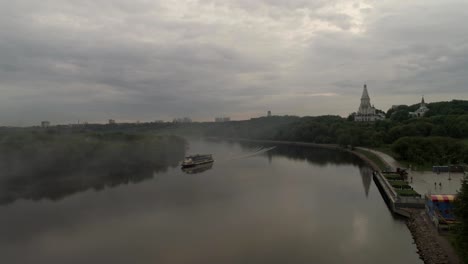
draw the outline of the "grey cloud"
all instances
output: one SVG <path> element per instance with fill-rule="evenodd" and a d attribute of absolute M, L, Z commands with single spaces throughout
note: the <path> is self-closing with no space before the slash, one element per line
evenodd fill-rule
<path fill-rule="evenodd" d="M 150 120 L 189 115 L 196 119 L 210 119 L 218 114 L 241 116 L 271 108 L 300 115 L 315 114 L 324 100 L 300 98 L 305 94 L 333 94 L 359 97 L 362 83 L 369 82 L 373 96 L 385 98 L 395 94 L 440 94 L 442 89 L 445 94 L 457 96 L 466 92 L 468 61 L 468 30 L 464 25 L 468 7 L 463 1 L 451 0 L 448 5 L 436 1 L 396 2 L 389 4 L 378 1 L 290 1 L 268 0 L 256 1 L 234 0 L 225 1 L 209 0 L 187 3 L 180 1 L 68 1 L 48 0 L 39 2 L 21 1 L 0 2 L 0 124 L 34 124 L 43 118 L 56 122 L 68 122 L 75 119 L 103 121 L 109 118 L 135 120 Z M 354 111 L 357 103 L 349 102 L 330 114 L 344 114 Z M 323 108 L 328 110 L 334 98 L 328 98 Z M 314 105 L 307 105 L 308 100 L 314 101 Z"/>
<path fill-rule="evenodd" d="M 322 20 L 326 21 L 331 24 L 334 25 L 343 30 L 348 30 L 353 26 L 352 19 L 350 16 L 342 13 L 330 13 L 326 14 L 315 14 L 315 17 L 319 18 Z"/>

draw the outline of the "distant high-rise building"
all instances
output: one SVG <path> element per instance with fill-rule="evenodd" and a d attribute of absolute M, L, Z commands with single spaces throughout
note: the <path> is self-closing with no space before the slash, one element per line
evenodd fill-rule
<path fill-rule="evenodd" d="M 386 117 L 382 114 L 377 113 L 375 108 L 370 102 L 370 98 L 367 90 L 367 86 L 368 85 L 364 84 L 363 92 L 361 98 L 361 102 L 358 111 L 354 116 L 354 120 L 360 122 L 370 122 L 378 120 L 382 120 Z"/>
<path fill-rule="evenodd" d="M 108 124 L 116 124 L 116 121 L 113 119 L 109 119 L 108 122 Z"/>
<path fill-rule="evenodd" d="M 267 113 L 267 116 L 270 117 L 271 117 L 271 113 L 270 109 Z"/>
<path fill-rule="evenodd" d="M 50 122 L 48 121 L 41 121 L 41 127 L 46 128 L 50 126 Z"/>

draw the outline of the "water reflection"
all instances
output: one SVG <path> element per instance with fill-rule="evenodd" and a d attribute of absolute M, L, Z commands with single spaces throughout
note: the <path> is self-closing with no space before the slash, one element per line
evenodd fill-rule
<path fill-rule="evenodd" d="M 136 168 L 129 172 L 122 171 L 118 172 L 111 171 L 98 173 L 96 172 L 68 172 L 68 174 L 42 175 L 33 175 L 36 177 L 20 178 L 16 178 L 0 181 L 0 188 L 2 191 L 0 195 L 0 205 L 11 203 L 18 199 L 30 199 L 36 201 L 43 199 L 48 199 L 56 201 L 73 194 L 91 189 L 98 191 L 104 190 L 106 188 L 112 188 L 122 184 L 136 183 L 153 178 L 155 173 L 166 172 L 170 166 L 158 168 Z"/>
<path fill-rule="evenodd" d="M 164 165 L 152 166 L 145 164 L 133 164 L 133 166 L 116 161 L 96 166 L 91 170 L 89 168 L 80 170 L 61 167 L 41 173 L 24 175 L 0 180 L 0 205 L 12 203 L 18 199 L 27 199 L 34 200 L 49 199 L 55 201 L 62 199 L 66 196 L 92 189 L 99 191 L 124 184 L 137 183 L 153 178 L 157 173 L 166 173 L 168 169 L 178 167 L 180 160 L 184 157 L 184 153 L 167 157 Z M 242 143 L 226 142 L 230 148 L 239 147 L 244 151 L 236 158 L 250 158 L 256 156 L 266 156 L 270 165 L 274 162 L 275 157 L 280 157 L 296 161 L 304 161 L 308 163 L 323 166 L 329 165 L 352 164 L 359 166 L 365 194 L 367 198 L 372 179 L 372 170 L 363 165 L 362 161 L 347 152 L 321 148 L 302 147 L 285 145 L 261 145 L 253 143 Z M 213 168 L 213 162 L 189 168 L 182 168 L 183 173 L 196 174 L 203 173 Z M 231 156 L 228 162 L 233 161 Z"/>
<path fill-rule="evenodd" d="M 272 145 L 277 147 L 263 154 L 268 158 L 268 163 L 271 165 L 275 157 L 285 157 L 291 160 L 300 161 L 305 161 L 309 163 L 321 166 L 351 164 L 358 166 L 362 180 L 363 187 L 365 196 L 368 197 L 372 179 L 372 169 L 364 164 L 363 161 L 348 152 L 340 150 L 314 147 L 304 147 L 288 145 L 275 145 L 265 144 L 260 146 L 256 143 L 242 142 L 240 145 L 244 151 L 255 153 L 259 149 L 269 149 Z"/>
<path fill-rule="evenodd" d="M 164 160 L 165 165 L 161 163 L 155 164 L 128 164 L 124 162 L 116 161 L 109 163 L 92 166 L 92 169 L 85 165 L 85 168 L 77 169 L 66 167 L 60 167 L 53 170 L 39 171 L 33 174 L 17 175 L 4 179 L 0 177 L 0 205 L 8 204 L 20 199 L 28 199 L 36 201 L 43 199 L 49 199 L 55 201 L 62 199 L 67 196 L 90 189 L 97 191 L 101 191 L 107 188 L 112 188 L 123 184 L 136 183 L 153 178 L 155 174 L 167 172 L 169 168 L 174 168 L 178 166 L 180 161 L 184 156 L 184 152 L 179 155 L 171 155 Z"/>
<path fill-rule="evenodd" d="M 203 177 L 189 177 L 179 168 L 170 168 L 158 174 L 158 181 L 145 181 L 140 184 L 128 185 L 99 192 L 84 192 L 59 202 L 49 202 L 35 203 L 28 201 L 19 202 L 0 208 L 0 251 L 2 255 L 2 263 L 142 263 L 183 264 L 216 263 L 234 264 L 241 263 L 420 263 L 411 236 L 403 223 L 394 221 L 377 189 L 367 177 L 367 173 L 351 154 L 345 155 L 335 153 L 344 159 L 323 164 L 323 159 L 318 157 L 319 163 L 315 163 L 315 158 L 293 146 L 297 150 L 275 149 L 269 153 L 218 163 L 231 157 L 252 152 L 235 144 L 209 143 L 201 141 L 191 142 L 191 152 L 212 152 L 217 159 L 216 165 L 202 173 Z M 306 149 L 319 155 L 329 155 L 319 150 Z M 297 153 L 294 158 L 280 153 Z M 363 183 L 368 199 L 363 195 Z"/>
<path fill-rule="evenodd" d="M 309 163 L 323 166 L 331 164 L 336 165 L 352 163 L 357 165 L 363 162 L 358 158 L 345 151 L 341 150 L 312 147 L 305 147 L 280 144 L 281 145 L 269 144 L 264 144 L 245 142 L 240 143 L 241 148 L 248 152 L 255 152 L 259 147 L 263 149 L 272 149 L 265 154 L 268 158 L 270 164 L 275 156 L 287 157 L 289 159 L 299 161 L 305 161 Z"/>
<path fill-rule="evenodd" d="M 360 166 L 359 169 L 362 180 L 363 185 L 366 197 L 368 197 L 371 184 L 372 180 L 372 172 L 373 172 L 372 168 L 371 168 L 367 166 Z"/>
<path fill-rule="evenodd" d="M 182 171 L 188 174 L 195 174 L 204 172 L 211 169 L 213 166 L 213 162 L 209 163 L 202 164 L 195 166 L 191 167 L 181 168 Z"/>

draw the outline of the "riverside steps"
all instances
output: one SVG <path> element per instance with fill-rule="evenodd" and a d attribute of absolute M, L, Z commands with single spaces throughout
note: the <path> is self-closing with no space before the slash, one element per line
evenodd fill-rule
<path fill-rule="evenodd" d="M 407 210 L 412 208 L 419 209 L 424 209 L 425 205 L 425 202 L 423 198 L 415 197 L 402 197 L 397 194 L 391 185 L 388 181 L 382 174 L 382 173 L 378 171 L 373 171 L 373 178 L 381 193 L 388 205 L 392 212 L 398 215 L 403 216 L 408 218 L 411 217 L 411 211 Z"/>

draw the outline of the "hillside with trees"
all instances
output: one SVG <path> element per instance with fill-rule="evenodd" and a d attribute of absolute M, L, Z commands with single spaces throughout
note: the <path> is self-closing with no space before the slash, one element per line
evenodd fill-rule
<path fill-rule="evenodd" d="M 323 144 L 338 144 L 344 147 L 348 146 L 385 147 L 392 150 L 399 159 L 416 164 L 431 163 L 437 164 L 456 163 L 468 163 L 468 148 L 466 143 L 468 138 L 468 101 L 454 100 L 450 102 L 440 102 L 427 104 L 430 110 L 425 117 L 417 118 L 409 118 L 409 112 L 416 110 L 420 104 L 409 106 L 400 106 L 387 112 L 388 119 L 369 123 L 355 122 L 350 118 L 343 118 L 339 116 L 295 117 L 266 117 L 244 121 L 238 121 L 223 123 L 207 123 L 204 127 L 206 136 L 231 137 L 291 141 L 299 141 Z"/>

